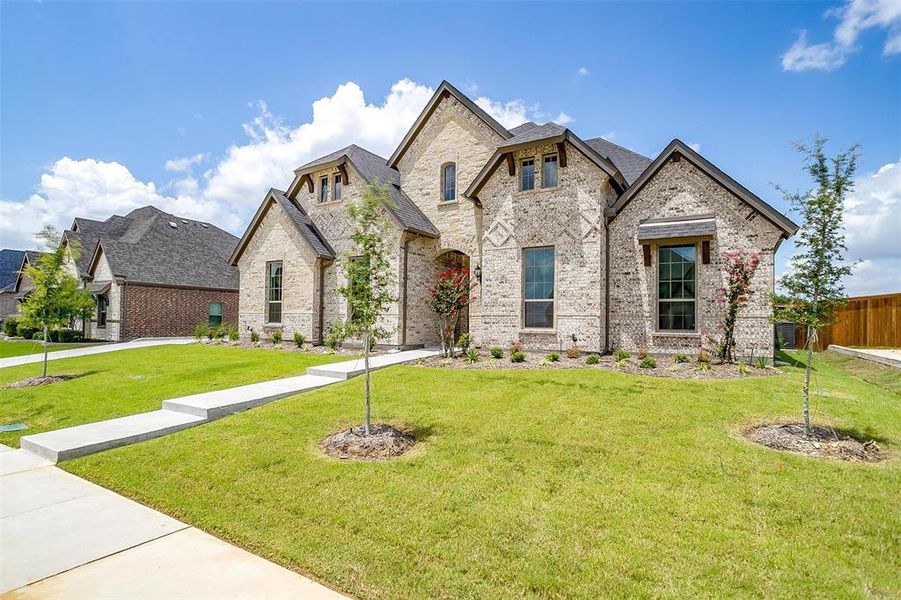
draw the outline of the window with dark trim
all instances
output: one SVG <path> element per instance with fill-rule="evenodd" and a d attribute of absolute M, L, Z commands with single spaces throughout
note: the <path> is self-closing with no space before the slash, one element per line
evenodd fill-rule
<path fill-rule="evenodd" d="M 558 158 L 557 154 L 543 156 L 542 163 L 542 188 L 556 187 L 558 184 Z"/>
<path fill-rule="evenodd" d="M 333 191 L 333 199 L 337 201 L 341 199 L 342 195 L 342 176 L 339 174 L 334 176 Z"/>
<path fill-rule="evenodd" d="M 554 324 L 555 251 L 554 247 L 523 248 L 523 323 L 525 328 L 552 328 Z"/>
<path fill-rule="evenodd" d="M 102 294 L 97 297 L 97 326 L 103 328 L 101 327 L 106 327 L 107 322 L 108 298 Z"/>
<path fill-rule="evenodd" d="M 266 271 L 266 297 L 267 301 L 266 310 L 266 323 L 280 324 L 282 321 L 282 279 L 283 269 L 281 261 L 267 262 Z"/>
<path fill-rule="evenodd" d="M 455 163 L 449 163 L 444 166 L 442 170 L 442 201 L 448 202 L 456 200 L 456 167 Z"/>
<path fill-rule="evenodd" d="M 535 173 L 534 168 L 534 159 L 530 158 L 521 161 L 520 168 L 520 190 L 523 191 L 534 190 L 534 177 Z"/>
<path fill-rule="evenodd" d="M 322 177 L 320 180 L 320 194 L 319 199 L 320 203 L 324 203 L 329 201 L 329 177 Z"/>
<path fill-rule="evenodd" d="M 223 303 L 219 302 L 213 302 L 209 304 L 208 319 L 209 326 L 218 326 L 222 324 L 223 320 Z"/>
<path fill-rule="evenodd" d="M 658 331 L 694 331 L 696 327 L 696 245 L 662 246 L 658 250 Z"/>

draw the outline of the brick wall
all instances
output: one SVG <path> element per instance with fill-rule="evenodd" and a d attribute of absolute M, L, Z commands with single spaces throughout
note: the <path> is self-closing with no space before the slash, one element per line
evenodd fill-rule
<path fill-rule="evenodd" d="M 164 337 L 192 335 L 195 326 L 199 323 L 208 321 L 210 302 L 223 302 L 223 324 L 237 323 L 238 313 L 238 292 L 160 287 L 128 284 L 124 288 L 122 307 L 123 319 L 123 340 L 145 337 Z"/>

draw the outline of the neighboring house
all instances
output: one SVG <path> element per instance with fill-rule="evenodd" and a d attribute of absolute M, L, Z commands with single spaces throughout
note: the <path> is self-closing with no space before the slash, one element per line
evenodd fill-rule
<path fill-rule="evenodd" d="M 673 140 L 654 160 L 600 138 L 583 139 L 562 125 L 525 123 L 509 131 L 447 82 L 443 82 L 391 157 L 386 160 L 353 145 L 299 167 L 287 191 L 270 190 L 231 257 L 241 276 L 239 324 L 242 330 L 300 332 L 317 342 L 334 322 L 349 319 L 347 304 L 335 291 L 344 282 L 337 261 L 350 247 L 346 203 L 358 200 L 365 183 L 378 180 L 387 184 L 392 198 L 390 242 L 398 299 L 381 321 L 391 334 L 385 343 L 398 346 L 427 345 L 438 342 L 438 323 L 424 301 L 434 274 L 454 264 L 470 268 L 477 283 L 472 304 L 460 328 L 470 332 L 476 345 L 506 345 L 515 340 L 532 349 L 562 349 L 575 344 L 590 352 L 640 348 L 666 353 L 699 348 L 704 330 L 713 330 L 722 314 L 714 299 L 723 282 L 722 253 L 729 248 L 761 252 L 761 265 L 752 285 L 756 292 L 739 317 L 737 341 L 740 352 L 771 356 L 774 344 L 768 301 L 774 285 L 774 255 L 781 242 L 796 232 L 796 225 L 679 140 Z"/>
<path fill-rule="evenodd" d="M 41 253 L 37 251 L 28 251 L 4 249 L 0 251 L 0 322 L 10 317 L 14 317 L 20 313 L 19 304 L 23 301 L 30 290 L 34 287 L 30 279 L 23 272 L 26 265 L 34 263 L 40 257 Z"/>
<path fill-rule="evenodd" d="M 124 340 L 147 337 L 189 336 L 199 323 L 227 324 L 236 322 L 238 303 L 238 272 L 227 262 L 238 239 L 213 225 L 168 214 L 151 205 L 135 210 L 125 216 L 113 216 L 103 222 L 76 217 L 71 228 L 63 233 L 62 245 L 79 245 L 78 258 L 70 263 L 72 271 L 96 298 L 96 309 L 91 321 L 83 324 L 85 336 L 91 339 Z"/>

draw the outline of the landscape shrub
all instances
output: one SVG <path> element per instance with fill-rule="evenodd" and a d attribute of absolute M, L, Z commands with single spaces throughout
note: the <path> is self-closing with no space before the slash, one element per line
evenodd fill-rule
<path fill-rule="evenodd" d="M 592 365 L 597 364 L 600 362 L 600 358 L 598 354 L 589 354 L 586 359 L 586 364 Z"/>
<path fill-rule="evenodd" d="M 560 359 L 560 354 L 556 352 L 552 352 L 548 354 L 547 354 L 545 358 L 548 362 L 558 362 Z"/>
<path fill-rule="evenodd" d="M 656 359 L 649 355 L 647 355 L 640 360 L 639 365 L 641 368 L 650 369 L 656 368 L 657 364 Z"/>
<path fill-rule="evenodd" d="M 711 355 L 707 351 L 702 349 L 698 353 L 696 358 L 696 362 L 700 364 L 709 364 L 711 360 Z"/>
<path fill-rule="evenodd" d="M 465 333 L 461 333 L 457 341 L 457 346 L 461 348 L 465 353 L 469 350 L 471 343 L 471 335 L 467 332 Z"/>
<path fill-rule="evenodd" d="M 697 371 L 703 372 L 707 372 L 711 370 L 712 368 L 709 362 L 698 362 L 695 367 Z"/>
<path fill-rule="evenodd" d="M 624 358 L 616 360 L 615 364 L 617 368 L 624 369 L 628 367 L 629 363 L 628 359 L 627 358 Z"/>
<path fill-rule="evenodd" d="M 206 322 L 201 322 L 196 325 L 193 331 L 193 335 L 196 341 L 201 341 L 203 337 L 208 333 L 209 327 Z"/>
<path fill-rule="evenodd" d="M 233 325 L 228 326 L 228 337 L 231 342 L 235 343 L 239 341 L 240 335 L 239 329 L 237 325 L 233 324 Z"/>
<path fill-rule="evenodd" d="M 216 328 L 209 326 L 207 326 L 205 334 L 208 340 L 212 341 L 214 338 L 216 334 Z"/>
<path fill-rule="evenodd" d="M 17 336 L 18 320 L 14 318 L 7 318 L 3 323 L 3 329 L 4 333 L 8 336 Z"/>
<path fill-rule="evenodd" d="M 499 347 L 492 347 L 490 350 L 490 355 L 495 359 L 499 359 L 503 357 L 504 353 L 503 349 Z"/>
<path fill-rule="evenodd" d="M 767 357 L 758 357 L 755 362 L 755 366 L 759 369 L 764 369 L 768 368 L 769 364 L 769 361 L 765 358 Z"/>
<path fill-rule="evenodd" d="M 510 362 L 519 363 L 525 362 L 526 358 L 525 354 L 521 351 L 515 351 L 511 353 L 510 359 L 512 361 Z"/>
<path fill-rule="evenodd" d="M 283 334 L 281 330 L 276 330 L 271 332 L 269 337 L 270 341 L 273 345 L 280 345 L 283 340 Z"/>
<path fill-rule="evenodd" d="M 296 347 L 301 348 L 304 346 L 305 340 L 305 336 L 298 332 L 293 333 L 293 340 Z"/>
<path fill-rule="evenodd" d="M 225 337 L 227 332 L 225 327 L 222 325 L 217 326 L 214 331 L 214 336 L 217 342 L 222 342 Z"/>
<path fill-rule="evenodd" d="M 642 347 L 638 349 L 637 353 L 637 357 L 641 360 L 649 356 L 648 350 L 646 348 Z"/>
<path fill-rule="evenodd" d="M 471 364 L 478 362 L 480 358 L 479 352 L 476 349 L 472 348 L 467 351 L 465 356 L 467 362 Z"/>
<path fill-rule="evenodd" d="M 573 359 L 580 358 L 582 354 L 581 349 L 576 346 L 572 346 L 566 350 L 566 357 Z"/>
<path fill-rule="evenodd" d="M 21 322 L 17 323 L 17 332 L 18 336 L 27 339 L 33 339 L 33 335 L 38 331 L 38 328 L 30 327 Z"/>
<path fill-rule="evenodd" d="M 674 362 L 677 363 L 686 363 L 690 360 L 689 359 L 687 355 L 683 353 L 676 353 L 673 358 Z"/>
<path fill-rule="evenodd" d="M 257 331 L 251 330 L 250 337 L 251 342 L 254 343 L 258 343 L 260 340 L 260 335 Z"/>
<path fill-rule="evenodd" d="M 84 336 L 82 332 L 74 329 L 64 328 L 66 329 L 60 329 L 57 333 L 58 341 L 64 343 L 69 343 L 84 342 Z"/>
<path fill-rule="evenodd" d="M 628 359 L 630 355 L 629 352 L 623 349 L 616 349 L 613 354 L 614 358 L 617 362 Z"/>
<path fill-rule="evenodd" d="M 509 350 L 511 354 L 518 352 L 522 352 L 523 348 L 521 342 L 517 341 L 512 341 L 510 344 Z"/>
<path fill-rule="evenodd" d="M 740 374 L 744 375 L 749 373 L 751 369 L 749 365 L 745 363 L 741 362 L 740 361 L 737 365 L 737 369 Z"/>

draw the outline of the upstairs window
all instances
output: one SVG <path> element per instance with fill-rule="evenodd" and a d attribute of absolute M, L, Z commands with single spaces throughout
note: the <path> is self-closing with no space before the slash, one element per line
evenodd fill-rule
<path fill-rule="evenodd" d="M 99 295 L 97 298 L 97 326 L 101 328 L 106 327 L 107 321 L 108 299 L 106 295 Z"/>
<path fill-rule="evenodd" d="M 456 200 L 456 167 L 455 163 L 449 163 L 443 167 L 442 178 L 442 200 L 448 202 Z"/>
<path fill-rule="evenodd" d="M 521 161 L 520 168 L 520 190 L 523 191 L 534 190 L 534 159 L 530 158 Z"/>
<path fill-rule="evenodd" d="M 554 154 L 544 156 L 542 164 L 542 187 L 545 188 L 556 187 L 558 184 L 558 156 Z"/>
<path fill-rule="evenodd" d="M 275 261 L 271 262 L 267 262 L 266 271 L 266 323 L 279 324 L 282 322 L 282 276 L 283 270 L 281 261 Z"/>
<path fill-rule="evenodd" d="M 328 202 L 329 198 L 329 177 L 322 177 L 320 181 L 320 192 L 319 199 L 320 203 Z"/>
<path fill-rule="evenodd" d="M 221 325 L 223 321 L 223 303 L 219 302 L 214 302 L 209 304 L 208 323 L 209 325 L 215 327 Z"/>
<path fill-rule="evenodd" d="M 523 319 L 525 328 L 552 328 L 554 323 L 554 289 L 555 249 L 551 247 L 523 248 Z"/>
<path fill-rule="evenodd" d="M 695 331 L 696 313 L 696 250 L 695 245 L 661 247 L 658 251 L 658 329 L 662 331 Z"/>
<path fill-rule="evenodd" d="M 342 178 L 340 174 L 334 176 L 333 199 L 336 200 L 340 200 L 342 196 Z"/>

